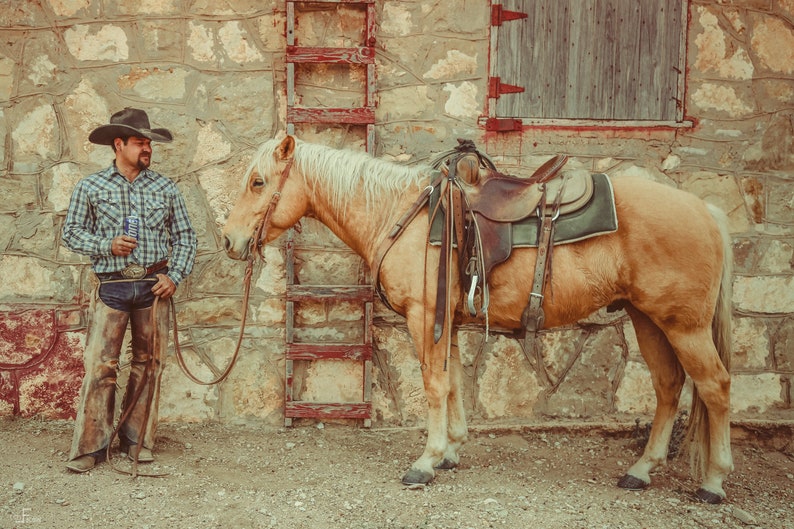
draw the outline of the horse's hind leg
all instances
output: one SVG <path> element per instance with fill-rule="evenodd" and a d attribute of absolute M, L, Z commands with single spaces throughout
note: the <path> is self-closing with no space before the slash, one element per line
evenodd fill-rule
<path fill-rule="evenodd" d="M 690 331 L 668 331 L 669 339 L 675 348 L 680 362 L 693 381 L 699 402 L 693 403 L 690 429 L 691 449 L 696 461 L 700 463 L 703 479 L 696 496 L 704 502 L 718 503 L 727 496 L 721 484 L 733 468 L 730 441 L 730 375 L 718 352 L 710 328 L 703 328 Z M 705 406 L 705 412 L 699 412 Z"/>
<path fill-rule="evenodd" d="M 436 465 L 436 469 L 451 469 L 457 466 L 460 458 L 459 451 L 467 439 L 468 433 L 463 403 L 462 384 L 462 368 L 457 340 L 453 335 L 448 366 L 449 370 L 450 390 L 447 400 L 447 413 L 448 423 L 447 427 L 448 437 L 447 447 L 442 461 Z"/>
<path fill-rule="evenodd" d="M 645 488 L 650 484 L 650 473 L 655 467 L 665 464 L 667 456 L 672 430 L 677 412 L 680 394 L 685 380 L 685 374 L 670 343 L 663 332 L 643 313 L 629 305 L 626 309 L 632 320 L 641 353 L 649 369 L 656 396 L 657 404 L 649 439 L 639 460 L 632 465 L 618 483 L 619 487 L 633 490 Z"/>

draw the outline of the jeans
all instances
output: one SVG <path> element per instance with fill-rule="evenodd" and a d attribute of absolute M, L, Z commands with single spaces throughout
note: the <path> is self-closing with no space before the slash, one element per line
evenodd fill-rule
<path fill-rule="evenodd" d="M 117 280 L 118 274 L 97 274 L 101 282 L 99 289 L 99 297 L 105 305 L 116 310 L 128 312 L 153 306 L 155 297 L 151 290 L 157 280 L 156 274 L 151 274 L 140 280 Z M 156 273 L 167 273 L 167 268 Z"/>

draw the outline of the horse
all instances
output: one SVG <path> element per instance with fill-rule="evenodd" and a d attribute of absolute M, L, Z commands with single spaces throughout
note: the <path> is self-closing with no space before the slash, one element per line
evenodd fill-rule
<path fill-rule="evenodd" d="M 689 192 L 643 178 L 624 176 L 611 178 L 619 229 L 611 233 L 556 247 L 549 286 L 554 295 L 544 298 L 545 329 L 571 324 L 608 305 L 621 304 L 633 323 L 641 353 L 649 369 L 657 402 L 649 438 L 642 454 L 616 484 L 635 491 L 650 486 L 652 469 L 665 464 L 682 389 L 687 373 L 695 385 L 687 435 L 693 474 L 701 480 L 694 497 L 703 502 L 718 503 L 727 497 L 722 483 L 733 469 L 729 420 L 732 250 L 725 214 Z M 423 451 L 401 478 L 404 484 L 429 484 L 439 470 L 457 467 L 468 432 L 462 397 L 462 366 L 453 331 L 434 339 L 434 318 L 441 249 L 428 244 L 429 208 L 418 211 L 386 253 L 382 250 L 393 229 L 435 174 L 431 165 L 408 166 L 374 157 L 364 152 L 337 149 L 301 140 L 292 135 L 280 135 L 261 144 L 244 175 L 238 197 L 223 228 L 222 239 L 228 258 L 249 260 L 306 216 L 318 219 L 377 272 L 375 279 L 389 306 L 405 318 L 420 363 L 427 403 L 427 440 Z M 508 259 L 494 268 L 490 278 L 490 325 L 518 331 L 530 291 L 538 248 L 515 248 Z M 450 327 L 479 320 L 462 311 L 460 279 L 452 272 L 447 290 L 451 300 L 446 319 Z"/>

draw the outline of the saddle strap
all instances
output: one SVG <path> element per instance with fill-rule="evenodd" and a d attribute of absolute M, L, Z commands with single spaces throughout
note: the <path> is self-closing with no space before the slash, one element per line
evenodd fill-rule
<path fill-rule="evenodd" d="M 407 226 L 412 222 L 424 205 L 428 203 L 430 196 L 433 191 L 443 180 L 446 176 L 440 175 L 427 186 L 405 214 L 400 218 L 387 236 L 381 243 L 375 257 L 374 266 L 372 266 L 374 287 L 376 293 L 385 306 L 391 310 L 394 310 L 387 298 L 381 287 L 380 278 L 380 272 L 383 261 L 386 255 Z M 431 219 L 434 218 L 440 203 L 436 205 L 436 211 L 431 215 Z"/>
<path fill-rule="evenodd" d="M 440 192 L 447 195 L 447 213 L 444 217 L 444 225 L 441 231 L 441 251 L 438 264 L 438 280 L 436 284 L 436 310 L 433 328 L 433 337 L 434 343 L 438 343 L 443 332 L 450 306 L 449 290 L 450 272 L 452 268 L 452 248 L 454 244 L 458 244 L 458 255 L 463 254 L 463 200 L 461 190 L 457 188 L 457 183 L 455 179 L 455 166 L 450 169 L 445 185 Z"/>
<path fill-rule="evenodd" d="M 467 208 L 464 202 L 466 197 L 463 192 L 456 183 L 451 189 L 450 196 L 452 203 L 450 206 L 453 213 L 453 219 L 455 239 L 455 243 L 458 248 L 458 259 L 459 268 L 462 269 L 464 264 L 463 261 L 465 240 L 464 235 L 464 229 L 465 217 Z"/>
<path fill-rule="evenodd" d="M 545 283 L 550 271 L 553 247 L 553 240 L 555 224 L 560 205 L 562 193 L 562 187 L 557 193 L 550 212 L 543 214 L 539 236 L 538 247 L 532 286 L 527 306 L 522 314 L 521 322 L 525 332 L 524 342 L 526 351 L 528 345 L 533 349 L 536 334 L 543 326 L 545 315 L 542 305 L 544 298 Z M 546 191 L 544 187 L 539 209 L 543 213 L 546 209 Z"/>
<path fill-rule="evenodd" d="M 449 252 L 451 245 L 449 223 L 452 217 L 448 216 L 445 220 L 442 232 L 442 242 L 440 250 L 439 262 L 437 278 L 437 286 L 434 321 L 434 343 L 438 343 L 441 337 L 445 323 L 447 307 L 447 280 L 449 261 Z"/>
<path fill-rule="evenodd" d="M 521 320 L 522 326 L 526 331 L 527 336 L 532 335 L 542 327 L 544 318 L 544 312 L 542 306 L 544 288 L 547 269 L 547 258 L 551 243 L 554 224 L 551 215 L 545 214 L 542 218 L 538 244 L 538 248 L 531 291 L 529 297 L 528 303 L 523 312 Z M 545 211 L 546 193 L 541 198 L 540 211 Z"/>
<path fill-rule="evenodd" d="M 549 253 L 551 233 L 553 230 L 553 223 L 550 216 L 544 216 L 542 224 L 542 240 L 538 248 L 538 254 L 534 272 L 532 290 L 529 298 L 529 302 L 522 315 L 522 325 L 526 330 L 527 334 L 533 334 L 542 328 L 545 316 L 542 304 L 544 296 L 543 292 L 544 290 L 547 267 L 547 257 Z"/>

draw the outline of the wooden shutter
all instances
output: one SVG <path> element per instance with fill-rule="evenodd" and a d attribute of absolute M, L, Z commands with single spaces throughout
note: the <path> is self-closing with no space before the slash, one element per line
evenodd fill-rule
<path fill-rule="evenodd" d="M 685 1 L 679 0 L 502 0 L 502 10 L 526 13 L 527 17 L 501 22 L 498 27 L 494 74 L 501 84 L 524 88 L 520 91 L 495 95 L 496 117 L 547 119 L 659 121 L 674 122 L 682 119 L 684 61 Z"/>

